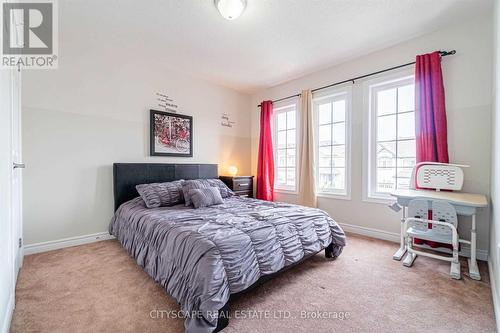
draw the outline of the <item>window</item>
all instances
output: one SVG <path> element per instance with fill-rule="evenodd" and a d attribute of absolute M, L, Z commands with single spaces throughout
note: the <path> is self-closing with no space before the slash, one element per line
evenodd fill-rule
<path fill-rule="evenodd" d="M 378 82 L 369 86 L 369 116 L 370 120 L 369 139 L 369 155 L 368 196 L 372 198 L 387 198 L 389 193 L 397 189 L 404 189 L 409 187 L 412 169 L 416 161 L 415 121 L 414 76 L 407 76 L 389 81 Z"/>
<path fill-rule="evenodd" d="M 275 104 L 274 113 L 274 132 L 275 166 L 275 189 L 287 191 L 296 191 L 297 175 L 296 159 L 297 149 L 297 100 L 291 101 L 289 100 L 284 102 Z"/>
<path fill-rule="evenodd" d="M 343 89 L 320 94 L 315 94 L 313 101 L 313 106 L 315 115 L 316 149 L 316 161 L 315 165 L 316 175 L 316 191 L 319 195 L 324 194 L 338 196 L 349 196 L 350 188 L 349 180 L 350 148 L 349 122 L 350 108 L 350 90 Z"/>

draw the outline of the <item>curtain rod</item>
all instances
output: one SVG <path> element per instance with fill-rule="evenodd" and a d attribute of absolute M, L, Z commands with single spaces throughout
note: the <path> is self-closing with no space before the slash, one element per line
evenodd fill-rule
<path fill-rule="evenodd" d="M 362 79 L 371 76 L 390 71 L 415 64 L 417 62 L 415 61 L 408 63 L 389 68 L 381 70 L 360 76 L 345 80 L 324 86 L 310 90 L 314 92 L 339 85 L 349 82 L 355 83 L 356 80 Z M 456 54 L 456 50 L 449 51 L 439 51 L 441 57 L 447 56 Z M 297 94 L 278 99 L 271 101 L 274 103 L 288 99 L 296 97 L 300 97 L 300 94 Z M 261 107 L 260 103 L 257 107 Z"/>

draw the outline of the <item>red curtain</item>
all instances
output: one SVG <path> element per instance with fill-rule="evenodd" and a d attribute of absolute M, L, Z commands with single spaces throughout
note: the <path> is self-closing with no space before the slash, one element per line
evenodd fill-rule
<path fill-rule="evenodd" d="M 441 57 L 438 51 L 429 54 L 419 55 L 416 58 L 415 78 L 416 128 L 416 158 L 417 162 L 437 162 L 448 163 L 447 125 L 445 105 L 445 98 L 443 81 L 441 67 Z"/>
<path fill-rule="evenodd" d="M 256 198 L 262 200 L 273 201 L 274 187 L 274 158 L 273 153 L 272 130 L 273 108 L 272 101 L 263 101 L 261 104 L 260 127 L 260 136 L 258 157 L 257 178 L 257 185 Z"/>
<path fill-rule="evenodd" d="M 428 54 L 420 55 L 416 56 L 415 81 L 415 100 L 416 148 L 416 162 L 436 162 L 449 163 L 447 136 L 447 125 L 445 105 L 445 97 L 441 66 L 441 57 L 439 51 Z M 449 247 L 448 244 L 442 244 L 437 242 L 415 239 L 415 244 L 426 244 L 432 247 Z M 432 211 L 429 211 L 427 219 L 432 219 Z M 432 228 L 432 224 L 429 224 L 429 228 Z"/>

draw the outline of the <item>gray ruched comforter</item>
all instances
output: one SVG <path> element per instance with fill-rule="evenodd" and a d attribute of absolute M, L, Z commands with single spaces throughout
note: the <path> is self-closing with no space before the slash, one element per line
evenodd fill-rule
<path fill-rule="evenodd" d="M 144 270 L 167 290 L 179 303 L 186 315 L 185 328 L 188 333 L 212 332 L 217 324 L 217 311 L 225 305 L 230 295 L 246 289 L 261 277 L 275 272 L 333 244 L 334 256 L 339 256 L 345 243 L 345 234 L 336 222 L 321 210 L 295 205 L 237 197 L 225 199 L 223 204 L 197 209 L 180 205 L 147 209 L 142 199 L 138 197 L 120 206 L 111 221 L 110 231 Z"/>

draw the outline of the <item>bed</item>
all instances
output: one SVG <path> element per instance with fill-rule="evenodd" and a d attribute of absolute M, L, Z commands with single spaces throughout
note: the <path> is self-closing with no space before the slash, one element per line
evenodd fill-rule
<path fill-rule="evenodd" d="M 180 205 L 169 207 L 147 208 L 135 189 L 135 185 L 186 179 L 207 179 L 218 178 L 217 165 L 207 164 L 115 163 L 113 167 L 115 212 L 110 224 L 110 231 L 142 268 L 172 296 L 178 301 L 185 318 L 185 330 L 189 333 L 204 333 L 221 331 L 228 323 L 230 301 L 283 271 L 324 250 L 327 257 L 334 258 L 340 255 L 345 244 L 345 234 L 335 221 L 321 210 L 296 205 L 264 201 L 234 196 L 224 199 L 223 204 L 197 209 Z"/>

